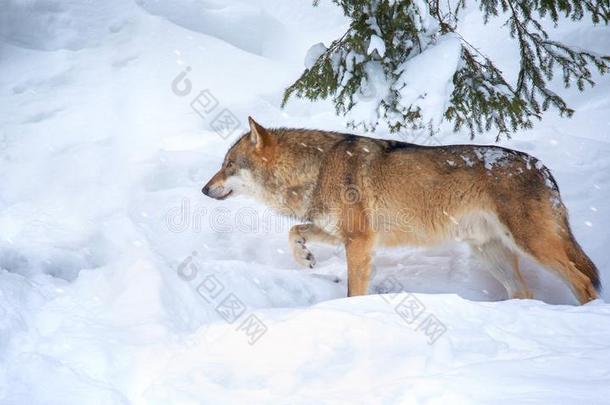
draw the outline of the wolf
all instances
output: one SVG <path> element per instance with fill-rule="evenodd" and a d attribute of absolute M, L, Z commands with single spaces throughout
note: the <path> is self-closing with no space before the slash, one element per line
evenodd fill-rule
<path fill-rule="evenodd" d="M 470 245 L 473 253 L 487 263 L 486 269 L 505 287 L 509 298 L 532 298 L 532 294 L 519 269 L 519 257 L 529 257 L 564 280 L 581 304 L 597 299 L 601 286 L 597 268 L 576 241 L 569 225 L 567 211 L 561 199 L 558 186 L 550 171 L 537 159 L 525 153 L 497 146 L 456 145 L 428 146 L 327 131 L 300 129 L 266 129 L 249 116 L 249 128 L 227 152 L 220 169 L 201 190 L 204 194 L 219 201 L 240 194 L 254 197 L 282 214 L 293 216 L 304 222 L 289 229 L 289 241 L 294 258 L 299 264 L 312 268 L 316 259 L 306 244 L 310 241 L 344 245 L 347 259 L 347 295 L 367 295 L 371 268 L 372 254 L 376 246 L 430 246 L 449 241 L 462 241 Z"/>

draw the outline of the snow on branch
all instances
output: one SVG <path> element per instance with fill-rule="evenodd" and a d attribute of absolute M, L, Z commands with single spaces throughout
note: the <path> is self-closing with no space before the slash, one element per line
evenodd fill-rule
<path fill-rule="evenodd" d="M 610 19 L 610 0 L 588 1 L 570 0 L 479 0 L 479 6 L 486 24 L 492 16 L 506 16 L 506 27 L 519 46 L 520 68 L 513 86 L 492 60 L 480 52 L 458 33 L 459 13 L 466 6 L 463 0 L 451 3 L 434 0 L 333 0 L 351 20 L 348 30 L 327 48 L 318 44 L 308 54 L 306 71 L 284 92 L 283 107 L 293 95 L 312 100 L 332 98 L 338 115 L 346 116 L 351 127 L 373 130 L 382 122 L 393 133 L 407 128 L 436 130 L 443 120 L 452 121 L 455 132 L 466 126 L 472 138 L 477 133 L 496 130 L 499 136 L 507 136 L 519 129 L 532 128 L 532 118 L 540 119 L 543 112 L 552 106 L 568 118 L 574 112 L 559 95 L 548 87 L 554 73 L 560 71 L 566 88 L 573 83 L 582 91 L 586 84 L 594 85 L 592 69 L 604 74 L 609 72 L 610 57 L 573 47 L 551 39 L 539 20 L 548 16 L 555 25 L 564 17 L 577 21 L 589 15 L 593 24 L 608 23 Z M 437 59 L 425 66 L 426 55 L 433 53 Z M 426 71 L 434 70 L 436 76 L 432 79 Z M 447 38 L 460 40 L 452 43 Z"/>

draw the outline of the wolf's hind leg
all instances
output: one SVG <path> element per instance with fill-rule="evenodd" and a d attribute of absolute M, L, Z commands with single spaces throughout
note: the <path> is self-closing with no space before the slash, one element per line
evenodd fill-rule
<path fill-rule="evenodd" d="M 333 244 L 337 244 L 341 242 L 338 238 L 329 234 L 320 228 L 313 224 L 301 224 L 292 227 L 289 232 L 289 239 L 294 259 L 300 264 L 306 267 L 313 268 L 316 263 L 315 257 L 306 246 L 306 242 L 319 242 Z"/>
<path fill-rule="evenodd" d="M 496 239 L 488 241 L 482 244 L 471 244 L 472 251 L 485 262 L 487 270 L 504 286 L 507 291 L 509 298 L 531 299 L 533 296 L 526 284 L 519 269 L 519 258 L 517 254 L 502 243 L 502 241 Z"/>

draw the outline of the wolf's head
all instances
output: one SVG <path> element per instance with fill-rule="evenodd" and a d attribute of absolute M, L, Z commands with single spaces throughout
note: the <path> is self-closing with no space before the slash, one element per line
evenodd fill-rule
<path fill-rule="evenodd" d="M 222 200 L 234 195 L 242 194 L 257 197 L 262 192 L 264 179 L 268 173 L 268 167 L 273 159 L 275 144 L 273 137 L 269 132 L 250 117 L 248 117 L 250 132 L 243 135 L 229 150 L 226 154 L 220 170 L 214 175 L 202 189 L 203 194 L 215 199 Z"/>

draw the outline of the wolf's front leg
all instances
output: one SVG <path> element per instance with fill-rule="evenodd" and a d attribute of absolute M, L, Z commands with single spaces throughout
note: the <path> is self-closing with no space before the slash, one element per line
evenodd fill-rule
<path fill-rule="evenodd" d="M 294 225 L 289 232 L 289 239 L 293 255 L 297 263 L 310 268 L 314 267 L 316 263 L 314 255 L 311 252 L 306 246 L 306 242 L 314 241 L 315 242 L 322 242 L 332 244 L 339 244 L 339 239 L 325 232 L 325 231 L 313 224 Z"/>
<path fill-rule="evenodd" d="M 373 247 L 372 238 L 367 235 L 359 235 L 361 236 L 349 237 L 345 244 L 346 250 L 348 273 L 348 297 L 360 295 L 366 295 L 368 292 L 369 280 L 371 271 L 372 249 Z"/>

